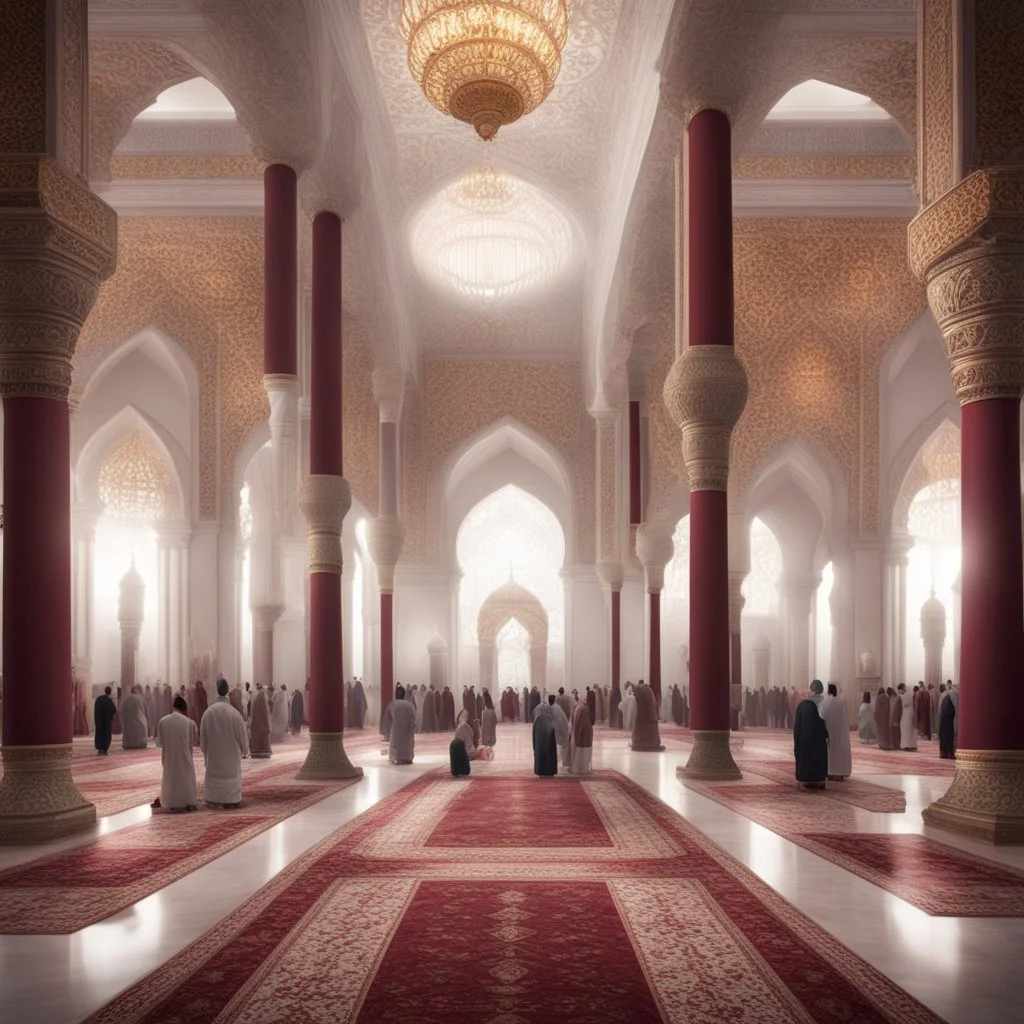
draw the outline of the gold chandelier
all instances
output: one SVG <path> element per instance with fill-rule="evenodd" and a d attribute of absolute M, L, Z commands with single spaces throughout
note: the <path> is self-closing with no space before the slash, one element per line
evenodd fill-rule
<path fill-rule="evenodd" d="M 565 0 L 402 0 L 401 31 L 407 42 L 410 71 L 433 107 L 473 126 L 484 141 L 492 139 L 502 125 L 509 124 L 538 107 L 549 94 L 561 69 L 561 53 L 567 38 L 568 15 Z"/>

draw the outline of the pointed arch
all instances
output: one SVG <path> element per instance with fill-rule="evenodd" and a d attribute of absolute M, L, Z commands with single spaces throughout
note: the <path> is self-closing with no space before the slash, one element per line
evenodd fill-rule
<path fill-rule="evenodd" d="M 892 533 L 903 535 L 908 532 L 908 516 L 913 499 L 922 488 L 934 481 L 932 473 L 924 462 L 929 448 L 945 432 L 954 432 L 959 451 L 960 426 L 956 418 L 959 411 L 956 407 L 943 402 L 905 442 L 893 463 L 889 481 L 889 492 L 893 495 L 890 516 Z"/>
<path fill-rule="evenodd" d="M 480 686 L 489 688 L 493 682 L 496 639 L 499 632 L 510 620 L 515 619 L 525 628 L 530 638 L 531 685 L 543 690 L 546 680 L 546 673 L 548 638 L 548 616 L 538 597 L 513 579 L 490 594 L 481 605 L 478 615 L 477 626 L 479 646 L 480 671 L 479 678 Z"/>
<path fill-rule="evenodd" d="M 188 493 L 182 482 L 189 480 L 189 459 L 178 442 L 159 424 L 132 405 L 127 405 L 93 433 L 83 446 L 75 467 L 75 500 L 85 504 L 96 505 L 100 504 L 99 487 L 100 470 L 109 456 L 131 438 L 136 431 L 144 437 L 161 456 L 172 485 L 173 511 L 179 519 L 188 519 Z"/>

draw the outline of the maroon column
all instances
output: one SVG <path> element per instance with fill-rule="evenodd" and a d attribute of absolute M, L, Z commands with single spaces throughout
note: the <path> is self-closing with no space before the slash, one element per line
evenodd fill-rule
<path fill-rule="evenodd" d="M 641 467 L 641 428 L 640 401 L 629 401 L 629 503 L 630 525 L 639 525 L 642 520 Z"/>
<path fill-rule="evenodd" d="M 962 407 L 961 469 L 962 561 L 961 692 L 958 742 L 960 750 L 1007 751 L 1024 749 L 1024 688 L 1017 682 L 1024 659 L 1024 574 L 1022 567 L 1020 471 L 1020 401 L 1003 398 L 969 403 Z"/>
<path fill-rule="evenodd" d="M 620 602 L 621 592 L 617 589 L 611 589 L 611 679 L 613 688 L 618 687 L 620 683 L 621 639 L 621 606 Z"/>
<path fill-rule="evenodd" d="M 393 592 L 381 592 L 380 597 L 381 634 L 380 640 L 381 706 L 383 710 L 394 697 L 394 661 L 393 638 Z"/>
<path fill-rule="evenodd" d="M 731 634 L 731 666 L 730 681 L 732 688 L 732 694 L 734 698 L 730 703 L 730 726 L 734 731 L 739 729 L 739 716 L 742 699 L 742 684 L 741 661 L 742 654 L 741 633 L 735 632 Z"/>
<path fill-rule="evenodd" d="M 264 371 L 266 375 L 284 374 L 297 375 L 297 181 L 295 171 L 288 165 L 275 164 L 267 167 L 264 173 L 264 240 L 265 250 L 264 269 L 265 287 L 264 310 Z"/>
<path fill-rule="evenodd" d="M 658 700 L 659 708 L 661 703 L 661 638 L 660 615 L 660 591 L 651 591 L 649 595 L 649 640 L 650 646 L 649 669 L 649 684 Z"/>
<path fill-rule="evenodd" d="M 312 303 L 310 469 L 303 506 L 310 524 L 309 562 L 310 676 L 311 700 L 310 730 L 311 744 L 300 778 L 344 778 L 362 774 L 361 769 L 353 768 L 345 754 L 342 739 L 344 723 L 342 668 L 341 526 L 349 502 L 347 486 L 342 478 L 342 362 L 341 221 L 334 213 L 322 212 L 314 217 L 312 229 Z"/>

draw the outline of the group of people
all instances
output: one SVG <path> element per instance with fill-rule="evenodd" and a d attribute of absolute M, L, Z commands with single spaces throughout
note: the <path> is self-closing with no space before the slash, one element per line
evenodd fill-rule
<path fill-rule="evenodd" d="M 533 710 L 532 737 L 535 774 L 540 777 L 552 777 L 557 774 L 559 759 L 566 770 L 575 775 L 590 774 L 593 744 L 594 724 L 587 701 L 572 698 L 559 688 L 558 695 L 549 694 L 546 703 L 538 703 Z"/>
<path fill-rule="evenodd" d="M 872 705 L 870 691 L 864 693 L 859 715 L 858 732 L 863 743 L 876 742 L 880 750 L 917 750 L 919 736 L 929 740 L 937 735 L 939 741 L 940 757 L 950 759 L 955 756 L 958 736 L 957 713 L 960 693 L 950 679 L 938 685 L 919 683 L 909 691 L 903 682 L 896 687 L 880 687 Z"/>
<path fill-rule="evenodd" d="M 840 781 L 852 774 L 852 754 L 845 702 L 839 697 L 837 684 L 829 683 L 827 691 L 820 680 L 814 679 L 810 685 L 809 692 L 797 705 L 793 725 L 795 765 L 795 773 L 798 782 L 806 789 L 824 789 L 827 781 Z"/>
<path fill-rule="evenodd" d="M 784 687 L 773 686 L 767 689 L 763 686 L 755 689 L 745 688 L 743 696 L 742 713 L 742 724 L 746 727 L 790 728 L 793 724 L 797 707 L 802 698 L 792 686 L 788 692 Z"/>

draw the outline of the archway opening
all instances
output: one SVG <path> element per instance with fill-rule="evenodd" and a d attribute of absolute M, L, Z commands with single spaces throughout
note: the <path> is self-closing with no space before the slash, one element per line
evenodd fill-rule
<path fill-rule="evenodd" d="M 497 690 L 502 693 L 506 687 L 512 687 L 516 692 L 531 686 L 530 661 L 530 651 L 531 643 L 529 631 L 513 616 L 497 633 L 495 644 L 497 656 Z"/>

